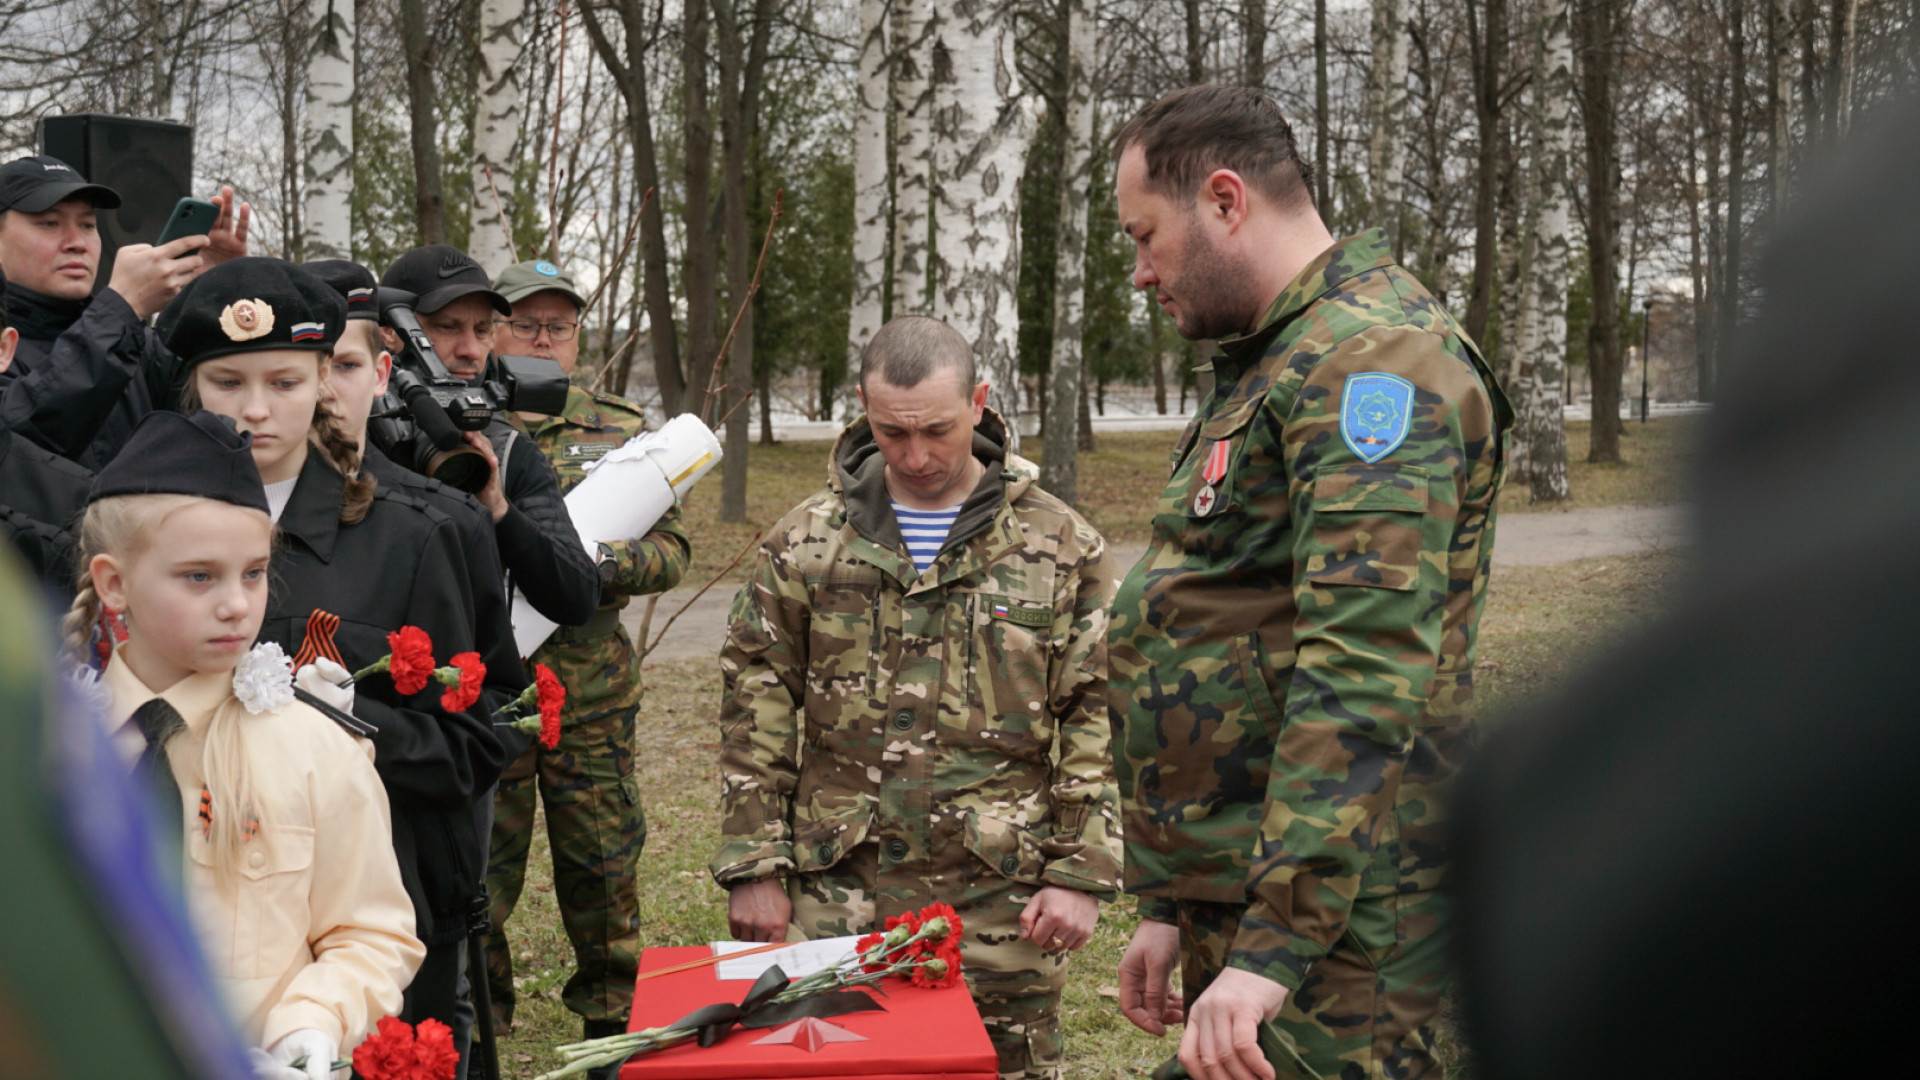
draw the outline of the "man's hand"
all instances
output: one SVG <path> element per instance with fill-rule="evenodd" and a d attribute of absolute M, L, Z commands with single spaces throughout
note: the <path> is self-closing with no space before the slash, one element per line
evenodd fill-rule
<path fill-rule="evenodd" d="M 220 193 L 209 200 L 219 209 L 219 214 L 207 235 L 208 243 L 202 257 L 207 267 L 248 255 L 248 237 L 250 222 L 250 203 L 240 203 L 236 206 L 234 189 L 230 186 L 223 186 Z"/>
<path fill-rule="evenodd" d="M 1171 991 L 1171 979 L 1178 962 L 1179 934 L 1176 925 L 1144 919 L 1139 925 L 1122 959 L 1119 971 L 1121 1008 L 1124 1016 L 1142 1030 L 1157 1037 L 1166 1035 L 1168 1024 L 1181 1023 L 1184 1018 L 1182 998 Z"/>
<path fill-rule="evenodd" d="M 1099 904 L 1095 898 L 1085 892 L 1049 885 L 1041 889 L 1026 906 L 1020 918 L 1022 936 L 1034 942 L 1048 952 L 1076 951 L 1089 940 L 1099 915 Z"/>
<path fill-rule="evenodd" d="M 203 268 L 203 257 L 199 252 L 208 245 L 208 237 L 194 235 L 181 237 L 161 246 L 138 244 L 121 247 L 117 251 L 109 286 L 144 320 L 165 307 Z"/>
<path fill-rule="evenodd" d="M 504 493 L 503 480 L 497 456 L 490 441 L 483 433 L 469 431 L 462 434 L 470 445 L 474 446 L 485 459 L 489 467 L 489 478 L 485 486 L 476 494 L 476 498 L 487 508 L 496 524 L 506 515 L 509 505 Z"/>
<path fill-rule="evenodd" d="M 1194 1080 L 1274 1080 L 1276 1073 L 1258 1044 L 1258 1025 L 1278 1015 L 1288 992 L 1286 987 L 1247 971 L 1230 967 L 1223 970 L 1193 1004 L 1177 1057 Z"/>
<path fill-rule="evenodd" d="M 728 914 L 730 930 L 736 940 L 754 942 L 784 942 L 791 916 L 792 905 L 783 881 L 777 877 L 754 882 L 732 886 L 729 892 Z"/>

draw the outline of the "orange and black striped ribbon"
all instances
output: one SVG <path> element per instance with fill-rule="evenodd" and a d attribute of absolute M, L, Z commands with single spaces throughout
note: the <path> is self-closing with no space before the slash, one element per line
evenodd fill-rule
<path fill-rule="evenodd" d="M 338 616 L 316 608 L 309 614 L 302 647 L 293 660 L 293 665 L 296 670 L 323 657 L 341 666 L 346 666 L 335 645 L 334 635 L 339 623 Z"/>

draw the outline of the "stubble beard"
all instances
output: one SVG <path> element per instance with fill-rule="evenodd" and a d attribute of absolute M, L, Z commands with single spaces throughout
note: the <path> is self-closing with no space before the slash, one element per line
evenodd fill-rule
<path fill-rule="evenodd" d="M 1195 246 L 1181 268 L 1177 279 L 1181 295 L 1177 300 L 1180 309 L 1175 321 L 1179 335 L 1189 341 L 1216 340 L 1237 336 L 1252 331 L 1259 316 L 1259 299 L 1253 295 L 1251 267 L 1243 261 L 1228 258 L 1198 229 L 1196 221 L 1189 231 Z"/>

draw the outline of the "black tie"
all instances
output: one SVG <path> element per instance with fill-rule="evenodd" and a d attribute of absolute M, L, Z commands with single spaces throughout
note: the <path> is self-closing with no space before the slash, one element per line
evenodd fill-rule
<path fill-rule="evenodd" d="M 166 747 L 171 738 L 185 729 L 185 723 L 178 711 L 163 699 L 155 698 L 139 707 L 132 717 L 148 744 L 135 764 L 135 775 L 144 778 L 160 801 L 161 821 L 172 825 L 171 834 L 163 837 L 174 843 L 180 842 L 184 835 L 184 818 L 179 789 L 169 762 Z"/>

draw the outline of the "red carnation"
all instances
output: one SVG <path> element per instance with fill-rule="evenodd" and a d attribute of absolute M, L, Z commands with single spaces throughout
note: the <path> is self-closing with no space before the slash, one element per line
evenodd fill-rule
<path fill-rule="evenodd" d="M 459 1056 L 450 1027 L 437 1020 L 426 1017 L 417 1026 L 413 1058 L 415 1067 L 409 1080 L 453 1080 L 458 1070 Z"/>
<path fill-rule="evenodd" d="M 391 654 L 389 670 L 397 691 L 405 697 L 422 691 L 433 675 L 435 668 L 430 637 L 425 631 L 413 626 L 405 626 L 388 635 Z"/>
<path fill-rule="evenodd" d="M 541 723 L 539 738 L 542 746 L 548 749 L 556 748 L 560 738 L 560 715 L 565 699 L 565 689 L 549 667 L 540 663 L 536 668 L 537 699 Z"/>
<path fill-rule="evenodd" d="M 450 676 L 458 680 L 449 684 L 441 699 L 442 707 L 449 712 L 461 712 L 472 706 L 479 698 L 486 673 L 485 666 L 477 652 L 465 652 L 452 656 L 449 668 L 440 669 L 435 676 L 446 684 Z"/>
<path fill-rule="evenodd" d="M 884 949 L 885 937 L 880 933 L 870 933 L 859 940 L 856 945 L 856 955 L 862 958 L 862 971 L 873 973 L 884 971 L 889 965 L 884 961 L 869 962 L 865 960 L 874 949 Z"/>
<path fill-rule="evenodd" d="M 927 988 L 943 988 L 955 985 L 960 980 L 960 966 L 956 959 L 950 959 L 942 954 L 922 957 L 911 970 L 910 981 L 912 985 Z"/>
<path fill-rule="evenodd" d="M 945 940 L 958 941 L 963 928 L 962 921 L 953 907 L 947 903 L 935 902 L 918 911 L 919 925 L 924 926 L 936 919 L 944 919 L 946 926 L 945 932 L 931 935 L 931 940 Z"/>

